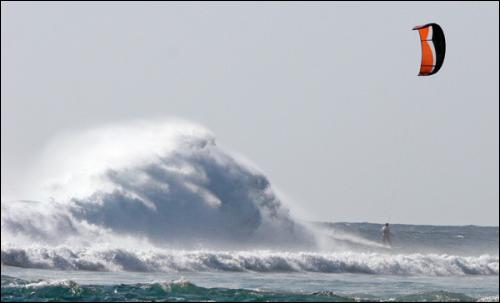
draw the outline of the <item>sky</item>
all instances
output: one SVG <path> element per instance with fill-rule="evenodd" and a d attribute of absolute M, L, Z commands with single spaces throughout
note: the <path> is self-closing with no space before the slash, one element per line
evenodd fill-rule
<path fill-rule="evenodd" d="M 38 161 L 40 152 L 55 135 L 67 130 L 81 130 L 109 123 L 140 119 L 178 117 L 203 125 L 214 133 L 218 144 L 245 156 L 258 166 L 284 198 L 283 203 L 304 220 L 454 225 L 499 225 L 499 2 L 337 3 L 316 2 L 262 3 L 147 3 L 58 3 L 1 2 L 1 197 L 22 196 L 20 182 Z M 429 77 L 417 77 L 421 53 L 418 34 L 412 27 L 431 22 L 440 23 L 446 36 L 447 52 L 441 72 Z"/>

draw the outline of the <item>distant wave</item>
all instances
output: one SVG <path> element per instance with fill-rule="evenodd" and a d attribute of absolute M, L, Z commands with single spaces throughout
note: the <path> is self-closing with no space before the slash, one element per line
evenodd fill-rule
<path fill-rule="evenodd" d="M 16 248 L 2 249 L 1 256 L 2 264 L 21 267 L 72 270 L 114 271 L 163 272 L 200 272 L 204 271 L 251 272 L 310 272 L 333 273 L 354 273 L 396 275 L 420 275 L 443 276 L 466 275 L 499 275 L 499 260 L 498 256 L 485 255 L 477 257 L 464 257 L 449 255 L 423 254 L 394 255 L 375 253 L 355 253 L 351 252 L 337 253 L 289 252 L 261 251 L 193 251 L 159 250 L 89 249 L 73 250 L 69 248 Z"/>
<path fill-rule="evenodd" d="M 146 301 L 239 301 L 254 302 L 274 301 L 285 302 L 295 301 L 304 302 L 345 302 L 374 301 L 385 302 L 389 301 L 402 302 L 433 302 L 437 301 L 460 302 L 491 302 L 498 301 L 498 296 L 474 298 L 463 294 L 444 291 L 432 291 L 409 294 L 404 294 L 388 298 L 378 298 L 370 294 L 346 295 L 328 291 L 313 292 L 309 293 L 303 292 L 292 292 L 266 291 L 247 289 L 215 288 L 207 288 L 196 285 L 186 280 L 170 281 L 147 283 L 111 285 L 82 285 L 71 280 L 39 281 L 33 282 L 2 275 L 2 284 L 1 291 L 2 301 L 22 301 L 27 299 L 43 301 L 47 300 L 66 301 L 133 301 L 137 300 Z"/>

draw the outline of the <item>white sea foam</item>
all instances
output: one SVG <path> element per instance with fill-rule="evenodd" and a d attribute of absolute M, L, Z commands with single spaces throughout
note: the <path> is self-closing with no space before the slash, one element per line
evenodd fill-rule
<path fill-rule="evenodd" d="M 496 296 L 490 296 L 482 297 L 477 300 L 477 302 L 499 302 L 499 297 L 498 295 Z"/>
<path fill-rule="evenodd" d="M 463 257 L 450 255 L 423 254 L 395 255 L 372 253 L 355 253 L 351 252 L 335 253 L 302 252 L 258 251 L 218 251 L 198 250 L 194 251 L 158 249 L 152 250 L 100 249 L 82 249 L 76 250 L 64 247 L 52 248 L 33 247 L 21 249 L 17 248 L 2 249 L 2 264 L 23 267 L 72 270 L 115 271 L 161 272 L 191 272 L 216 271 L 243 272 L 247 271 L 260 272 L 310 272 L 333 273 L 354 273 L 400 275 L 419 275 L 442 276 L 465 275 L 499 275 L 499 261 L 498 256 Z"/>

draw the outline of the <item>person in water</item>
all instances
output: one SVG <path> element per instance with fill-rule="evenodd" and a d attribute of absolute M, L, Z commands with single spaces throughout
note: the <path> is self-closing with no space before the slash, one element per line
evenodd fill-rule
<path fill-rule="evenodd" d="M 390 231 L 389 224 L 390 223 L 385 223 L 381 230 L 382 236 L 382 241 L 384 245 L 386 245 L 391 246 L 392 244 L 391 237 L 392 235 Z"/>

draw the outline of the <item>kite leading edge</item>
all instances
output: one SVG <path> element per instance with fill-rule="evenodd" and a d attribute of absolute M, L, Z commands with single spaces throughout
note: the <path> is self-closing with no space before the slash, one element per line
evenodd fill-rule
<path fill-rule="evenodd" d="M 415 26 L 412 30 L 418 30 L 419 32 L 421 42 L 422 54 L 419 76 L 427 76 L 432 75 L 438 72 L 442 66 L 444 59 L 446 50 L 446 46 L 444 34 L 440 26 L 436 22 L 423 25 Z"/>

